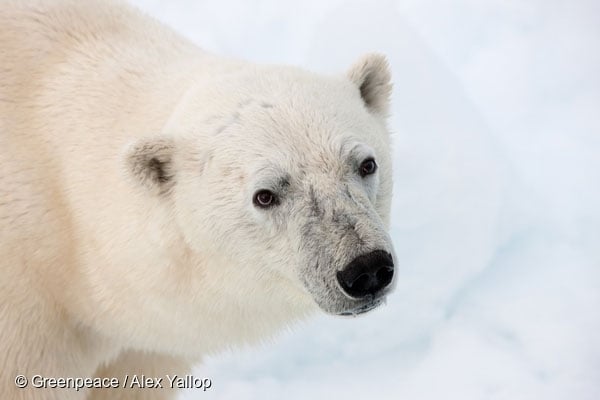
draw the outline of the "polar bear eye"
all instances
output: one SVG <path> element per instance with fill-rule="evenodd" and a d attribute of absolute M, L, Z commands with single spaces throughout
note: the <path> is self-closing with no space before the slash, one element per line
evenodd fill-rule
<path fill-rule="evenodd" d="M 277 204 L 278 200 L 275 194 L 268 190 L 265 189 L 257 191 L 254 195 L 253 202 L 257 207 L 264 208 L 268 208 Z"/>
<path fill-rule="evenodd" d="M 370 175 L 376 172 L 377 168 L 377 164 L 373 158 L 368 158 L 361 163 L 359 170 L 359 174 L 363 177 Z"/>

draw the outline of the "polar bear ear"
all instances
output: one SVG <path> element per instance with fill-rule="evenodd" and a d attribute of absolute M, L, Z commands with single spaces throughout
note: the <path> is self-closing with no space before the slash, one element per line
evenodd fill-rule
<path fill-rule="evenodd" d="M 173 165 L 173 158 L 175 150 L 175 144 L 173 139 L 164 137 L 153 137 L 140 140 L 129 147 L 126 151 L 125 159 L 128 172 L 131 177 L 138 183 L 150 191 L 155 194 L 162 195 L 168 193 L 173 186 L 175 177 Z"/>
<path fill-rule="evenodd" d="M 365 55 L 361 58 L 351 67 L 347 73 L 347 77 L 359 88 L 361 96 L 367 108 L 373 113 L 382 116 L 386 116 L 389 108 L 390 98 L 392 89 L 391 76 L 389 69 L 389 65 L 384 55 L 375 53 Z"/>

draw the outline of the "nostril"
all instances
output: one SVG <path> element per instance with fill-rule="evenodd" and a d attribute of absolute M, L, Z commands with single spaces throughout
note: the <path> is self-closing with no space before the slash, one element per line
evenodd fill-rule
<path fill-rule="evenodd" d="M 393 275 L 393 267 L 387 266 L 387 265 L 380 268 L 379 269 L 376 273 L 376 278 L 380 284 L 381 284 L 382 288 L 386 286 L 392 281 Z"/>
<path fill-rule="evenodd" d="M 353 292 L 362 293 L 368 291 L 371 286 L 372 288 L 373 282 L 373 278 L 374 278 L 371 274 L 363 273 L 356 278 L 353 282 L 349 282 L 349 287 Z"/>

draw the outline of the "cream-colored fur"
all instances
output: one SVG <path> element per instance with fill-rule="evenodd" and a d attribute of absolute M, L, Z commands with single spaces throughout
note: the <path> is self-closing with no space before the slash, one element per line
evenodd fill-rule
<path fill-rule="evenodd" d="M 320 175 L 325 165 L 342 172 L 332 155 L 361 142 L 361 152 L 376 152 L 381 175 L 366 183 L 353 183 L 345 207 L 357 207 L 355 227 L 369 247 L 393 252 L 386 233 L 391 192 L 389 145 L 384 119 L 390 87 L 386 64 L 380 56 L 367 57 L 355 65 L 347 77 L 322 77 L 289 67 L 259 66 L 207 54 L 155 21 L 117 1 L 81 0 L 4 0 L 0 10 L 0 399 L 29 399 L 133 398 L 135 392 L 17 389 L 13 382 L 15 376 L 80 377 L 182 373 L 203 355 L 234 345 L 254 342 L 320 307 L 331 313 L 353 308 L 356 302 L 337 293 L 333 286 L 310 286 L 312 276 L 297 267 L 318 250 L 302 244 L 300 216 L 292 222 L 254 209 L 250 200 L 259 175 L 268 171 L 259 163 L 271 157 L 293 177 L 302 175 L 317 195 L 336 197 L 336 179 Z M 332 267 L 319 273 L 331 275 L 352 257 L 357 246 L 347 241 L 348 251 L 331 252 Z M 167 398 L 171 391 L 139 391 L 138 398 Z M 300 215 L 298 202 L 290 215 Z"/>

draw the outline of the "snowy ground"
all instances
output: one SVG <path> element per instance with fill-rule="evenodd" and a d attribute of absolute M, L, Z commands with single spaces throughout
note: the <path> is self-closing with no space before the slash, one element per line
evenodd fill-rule
<path fill-rule="evenodd" d="M 401 280 L 387 306 L 361 318 L 348 320 L 319 316 L 259 349 L 237 351 L 207 360 L 194 374 L 213 378 L 213 387 L 207 392 L 187 391 L 181 399 L 488 399 L 600 399 L 600 129 L 600 3 L 596 1 L 513 0 L 401 1 L 188 1 L 136 0 L 132 1 L 209 50 L 261 62 L 291 63 L 322 72 L 344 71 L 361 53 L 376 50 L 386 53 L 392 63 L 395 86 L 392 126 L 395 136 L 395 191 L 392 233 L 398 255 Z"/>

